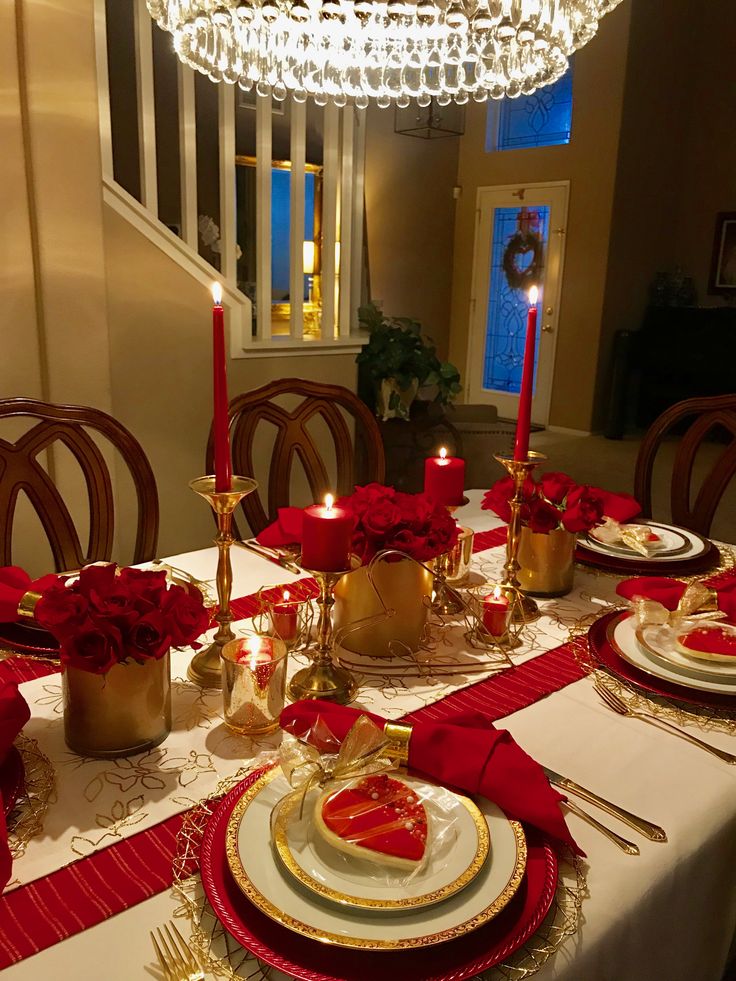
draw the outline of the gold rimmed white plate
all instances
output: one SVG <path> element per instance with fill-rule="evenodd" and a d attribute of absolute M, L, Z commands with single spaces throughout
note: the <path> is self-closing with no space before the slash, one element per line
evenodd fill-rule
<path fill-rule="evenodd" d="M 287 806 L 283 821 L 274 832 L 274 847 L 279 858 L 289 873 L 303 886 L 322 898 L 341 906 L 376 911 L 409 911 L 436 904 L 449 898 L 471 883 L 481 870 L 489 854 L 490 837 L 487 823 L 478 807 L 468 798 L 416 778 L 402 775 L 401 780 L 418 794 L 427 812 L 430 841 L 434 843 L 427 851 L 425 861 L 412 875 L 388 870 L 382 876 L 380 863 L 344 855 L 314 832 L 311 801 L 303 821 L 297 819 L 297 800 Z"/>
<path fill-rule="evenodd" d="M 619 557 L 648 561 L 661 561 L 694 557 L 706 549 L 707 541 L 687 530 L 648 521 L 634 522 L 634 523 L 648 526 L 660 537 L 660 542 L 650 550 L 648 555 L 644 555 L 622 542 L 610 543 L 602 542 L 596 537 L 594 529 L 586 535 L 581 544 L 594 551 Z"/>
<path fill-rule="evenodd" d="M 709 660 L 706 655 L 700 660 L 696 654 L 688 655 L 676 645 L 672 647 L 669 628 L 658 625 L 649 625 L 636 628 L 636 637 L 640 644 L 653 658 L 669 667 L 673 667 L 691 675 L 713 681 L 727 682 L 736 685 L 736 658 L 732 658 L 728 661 Z M 722 624 L 725 629 L 736 632 L 736 629 L 727 624 Z"/>
<path fill-rule="evenodd" d="M 607 638 L 612 648 L 628 663 L 654 677 L 691 690 L 736 696 L 736 685 L 732 682 L 707 679 L 694 674 L 690 668 L 686 671 L 655 658 L 639 641 L 636 636 L 637 624 L 636 617 L 631 613 L 625 612 L 610 622 L 607 629 Z"/>
<path fill-rule="evenodd" d="M 226 832 L 226 854 L 233 878 L 248 899 L 267 916 L 296 933 L 324 943 L 374 951 L 410 949 L 441 943 L 464 935 L 488 922 L 508 904 L 522 881 L 526 865 L 526 842 L 521 824 L 509 820 L 497 806 L 485 800 L 478 803 L 493 844 L 492 854 L 469 884 L 443 902 L 398 916 L 381 917 L 371 910 L 351 909 L 332 903 L 305 889 L 282 866 L 273 849 L 269 846 L 272 808 L 291 788 L 279 768 L 274 768 L 246 790 L 232 812 Z"/>

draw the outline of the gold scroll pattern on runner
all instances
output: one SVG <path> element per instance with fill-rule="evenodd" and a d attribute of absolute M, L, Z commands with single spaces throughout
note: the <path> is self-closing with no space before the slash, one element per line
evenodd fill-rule
<path fill-rule="evenodd" d="M 182 927 L 181 918 L 187 918 L 190 924 L 190 942 L 206 972 L 229 981 L 266 981 L 270 976 L 270 968 L 239 945 L 226 931 L 204 895 L 198 874 L 192 875 L 190 870 L 197 865 L 204 830 L 220 799 L 253 771 L 276 760 L 276 754 L 264 754 L 234 775 L 221 783 L 214 794 L 198 803 L 186 814 L 177 838 L 177 850 L 173 863 L 174 878 L 173 887 L 182 904 L 176 909 L 177 925 Z M 579 927 L 583 900 L 588 895 L 584 864 L 566 851 L 558 854 L 559 868 L 558 887 L 549 913 L 539 930 L 508 961 L 477 976 L 475 981 L 524 981 L 536 974 L 546 962 Z"/>

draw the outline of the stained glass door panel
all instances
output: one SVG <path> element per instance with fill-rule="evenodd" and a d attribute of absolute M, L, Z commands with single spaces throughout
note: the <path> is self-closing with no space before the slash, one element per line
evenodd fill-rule
<path fill-rule="evenodd" d="M 466 379 L 470 401 L 495 404 L 501 418 L 516 418 L 525 346 L 529 288 L 534 280 L 531 267 L 537 254 L 536 284 L 539 289 L 535 366 L 535 387 L 532 411 L 534 422 L 546 423 L 551 398 L 567 202 L 567 183 L 552 185 L 528 185 L 518 188 L 480 188 L 478 195 L 478 219 L 473 272 L 473 295 Z M 510 255 L 509 246 L 518 234 L 527 248 Z"/>

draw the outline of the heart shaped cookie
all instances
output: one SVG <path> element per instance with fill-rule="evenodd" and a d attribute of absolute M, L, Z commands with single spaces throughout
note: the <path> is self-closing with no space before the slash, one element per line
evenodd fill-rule
<path fill-rule="evenodd" d="M 384 774 L 375 774 L 362 779 L 352 786 L 322 795 L 315 805 L 315 824 L 318 831 L 329 844 L 347 854 L 397 868 L 412 870 L 423 861 L 427 840 L 427 813 L 416 792 L 402 781 Z"/>
<path fill-rule="evenodd" d="M 686 655 L 691 657 L 714 661 L 736 663 L 736 628 L 726 624 L 698 627 L 677 637 L 677 645 L 679 650 Z"/>

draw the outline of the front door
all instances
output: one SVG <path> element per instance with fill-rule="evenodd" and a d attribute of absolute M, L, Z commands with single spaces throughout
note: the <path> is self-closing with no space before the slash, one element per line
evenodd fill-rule
<path fill-rule="evenodd" d="M 469 402 L 494 404 L 502 418 L 516 419 L 524 351 L 529 288 L 533 283 L 539 287 L 535 382 L 532 410 L 532 421 L 546 426 L 550 408 L 564 252 L 564 235 L 567 217 L 568 183 L 553 183 L 479 188 L 478 194 L 469 344 L 466 376 Z"/>

